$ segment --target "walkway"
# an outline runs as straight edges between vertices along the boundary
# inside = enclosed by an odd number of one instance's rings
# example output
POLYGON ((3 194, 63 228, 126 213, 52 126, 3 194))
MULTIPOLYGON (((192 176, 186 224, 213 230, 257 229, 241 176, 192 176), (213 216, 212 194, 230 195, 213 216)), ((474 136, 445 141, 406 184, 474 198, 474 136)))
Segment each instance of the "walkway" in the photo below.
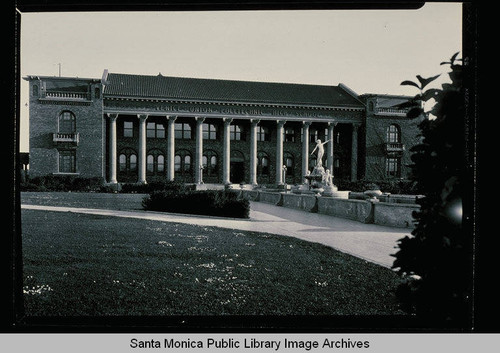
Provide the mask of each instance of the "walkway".
POLYGON ((331 216, 280 207, 263 203, 251 202, 250 219, 236 219, 145 211, 141 210, 131 211, 56 206, 22 205, 22 209, 70 212, 119 217, 136 218, 168 222, 174 222, 226 228, 270 233, 299 238, 304 240, 323 244, 382 266, 390 268, 394 260, 393 254, 397 251, 397 241, 410 233, 409 229, 387 227, 370 224, 365 224, 354 221, 331 216))

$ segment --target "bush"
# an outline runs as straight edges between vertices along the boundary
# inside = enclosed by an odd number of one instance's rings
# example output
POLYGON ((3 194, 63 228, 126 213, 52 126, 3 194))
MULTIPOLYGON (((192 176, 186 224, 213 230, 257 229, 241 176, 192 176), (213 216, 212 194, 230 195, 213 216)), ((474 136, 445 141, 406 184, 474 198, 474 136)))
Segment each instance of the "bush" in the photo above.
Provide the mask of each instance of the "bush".
POLYGON ((160 190, 152 191, 142 202, 144 209, 156 211, 180 213, 206 215, 239 218, 248 218, 250 209, 249 201, 238 197, 236 193, 229 191, 214 190, 198 191, 187 190, 185 189, 180 191, 176 190, 160 190))
POLYGON ((433 98, 437 102, 431 111, 435 118, 430 120, 420 103, 408 111, 408 118, 421 116, 425 118, 419 124, 423 141, 412 149, 412 173, 418 192, 423 193, 426 197, 418 200, 421 209, 413 214, 417 224, 410 237, 405 237, 399 241, 399 250, 395 255, 393 267, 406 279, 398 289, 397 295, 408 311, 436 322, 444 322, 461 326, 466 324, 470 317, 472 272, 472 231, 466 231, 466 225, 462 221, 462 204, 467 201, 465 190, 466 181, 471 180, 467 170, 466 150, 467 136, 465 132, 466 121, 465 94, 462 82, 462 66, 455 63, 456 53, 451 60, 450 84, 443 84, 442 89, 429 89, 424 92, 423 88, 438 76, 425 79, 417 75, 420 85, 408 80, 402 83, 418 87, 422 93, 415 97, 415 101, 421 103, 433 98))
POLYGON ((133 183, 127 184, 123 184, 121 188, 121 193, 142 193, 147 194, 156 191, 164 190, 165 191, 174 191, 179 192, 184 191, 189 189, 189 186, 187 186, 182 183, 175 181, 156 181, 145 184, 137 184, 133 183))
POLYGON ((347 190, 355 192, 363 192, 367 190, 371 190, 378 189, 384 192, 394 194, 412 195, 416 195, 417 191, 415 186, 415 182, 411 180, 386 180, 374 181, 368 180, 352 181, 341 179, 335 180, 335 185, 341 190, 347 190))
POLYGON ((86 178, 74 176, 62 175, 47 175, 28 179, 20 184, 20 191, 65 191, 88 192, 100 192, 104 183, 103 179, 98 177, 86 178))

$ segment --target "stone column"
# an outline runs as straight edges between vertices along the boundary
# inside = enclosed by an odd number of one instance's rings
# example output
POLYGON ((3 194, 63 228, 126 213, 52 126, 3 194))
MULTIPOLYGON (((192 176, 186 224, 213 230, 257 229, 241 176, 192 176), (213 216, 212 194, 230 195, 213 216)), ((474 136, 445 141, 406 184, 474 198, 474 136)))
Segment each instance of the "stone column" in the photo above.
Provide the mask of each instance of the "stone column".
POLYGON ((250 130, 250 184, 253 186, 258 186, 257 179, 257 126, 260 121, 259 120, 251 119, 250 122, 251 123, 250 130))
POLYGON ((358 155, 358 129, 360 125, 361 124, 352 124, 352 138, 351 159, 351 181, 357 181, 357 175, 358 155))
POLYGON ((146 122, 148 115, 144 115, 138 114, 139 122, 139 142, 138 165, 138 183, 142 184, 146 184, 146 122))
POLYGON ((231 184, 230 177, 230 125, 233 119, 229 118, 223 118, 224 125, 223 130, 223 185, 227 185, 231 184))
POLYGON ((107 114, 109 121, 109 183, 116 184, 117 182, 117 151, 116 142, 117 138, 116 133, 116 121, 119 114, 107 114))
POLYGON ((309 122, 303 122, 302 137, 302 176, 303 182, 307 182, 304 176, 306 175, 308 170, 309 170, 309 127, 311 123, 309 122))
POLYGON ((282 170, 283 164, 283 145, 284 127, 285 121, 279 121, 278 119, 277 123, 276 138, 277 136, 276 149, 276 185, 283 185, 284 183, 282 170))
POLYGON ((202 163, 203 153, 203 123, 205 119, 204 117, 195 117, 196 123, 196 144, 195 167, 195 183, 199 184, 203 184, 203 173, 202 169, 203 165, 202 163))
POLYGON ((174 159, 175 157, 175 123, 176 117, 172 116, 167 116, 168 121, 167 136, 167 181, 174 181, 175 169, 174 159))
POLYGON ((335 122, 329 122, 328 125, 328 133, 327 140, 330 140, 329 141, 327 145, 327 162, 328 168, 330 171, 331 175, 333 175, 334 167, 334 127, 335 127, 337 123, 335 122))

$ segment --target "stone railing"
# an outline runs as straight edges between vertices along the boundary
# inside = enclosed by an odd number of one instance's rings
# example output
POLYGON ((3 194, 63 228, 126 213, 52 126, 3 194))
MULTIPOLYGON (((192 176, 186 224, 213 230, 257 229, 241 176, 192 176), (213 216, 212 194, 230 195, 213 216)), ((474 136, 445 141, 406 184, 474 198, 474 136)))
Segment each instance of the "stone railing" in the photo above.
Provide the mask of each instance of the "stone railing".
POLYGON ((377 114, 384 115, 382 114, 395 115, 406 115, 406 114, 408 111, 408 109, 404 109, 388 108, 375 108, 374 113, 377 114))
POLYGON ((386 152, 401 152, 405 150, 405 145, 402 143, 387 143, 386 142, 385 147, 386 152))
POLYGON ((44 98, 51 99, 58 99, 79 100, 91 100, 90 93, 86 92, 85 93, 77 92, 53 91, 48 91, 44 93, 44 98))
POLYGON ((61 133, 57 132, 59 133, 53 133, 53 142, 56 143, 73 143, 78 144, 79 142, 79 133, 61 133))

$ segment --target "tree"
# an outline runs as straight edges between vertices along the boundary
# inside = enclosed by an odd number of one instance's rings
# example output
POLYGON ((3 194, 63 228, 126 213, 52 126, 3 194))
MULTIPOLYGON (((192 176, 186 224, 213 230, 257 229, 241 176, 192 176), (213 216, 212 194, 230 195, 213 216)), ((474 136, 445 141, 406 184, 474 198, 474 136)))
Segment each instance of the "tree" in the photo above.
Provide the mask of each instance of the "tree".
POLYGON ((419 200, 420 210, 414 213, 416 225, 411 237, 407 236, 398 242, 399 249, 395 256, 393 267, 406 279, 398 288, 397 295, 407 311, 418 315, 423 318, 441 321, 456 325, 465 325, 469 317, 472 300, 471 278, 472 274, 472 235, 464 224, 463 217, 464 203, 467 203, 466 189, 469 184, 467 165, 467 146, 466 94, 463 83, 463 68, 456 52, 449 61, 440 64, 450 66, 449 76, 452 82, 443 84, 441 89, 424 89, 439 76, 424 78, 417 76, 418 82, 404 81, 402 85, 416 86, 420 91, 411 102, 411 106, 407 114, 409 118, 423 118, 419 126, 421 133, 421 143, 411 149, 412 154, 411 177, 416 185, 417 191, 426 196, 419 200), (425 111, 425 102, 435 99, 435 106, 429 111, 425 111))

